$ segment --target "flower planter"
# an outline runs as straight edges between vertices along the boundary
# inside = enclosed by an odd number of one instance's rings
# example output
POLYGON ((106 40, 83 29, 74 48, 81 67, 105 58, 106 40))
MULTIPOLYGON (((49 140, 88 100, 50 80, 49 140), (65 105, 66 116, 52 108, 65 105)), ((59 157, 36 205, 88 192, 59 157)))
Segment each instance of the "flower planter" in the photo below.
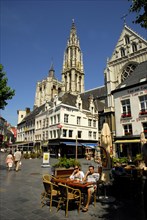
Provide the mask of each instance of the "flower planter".
POLYGON ((73 173, 74 169, 73 167, 69 168, 66 168, 62 167, 64 168, 60 167, 62 168, 54 168, 52 171, 54 176, 55 175, 57 177, 67 178, 73 173))

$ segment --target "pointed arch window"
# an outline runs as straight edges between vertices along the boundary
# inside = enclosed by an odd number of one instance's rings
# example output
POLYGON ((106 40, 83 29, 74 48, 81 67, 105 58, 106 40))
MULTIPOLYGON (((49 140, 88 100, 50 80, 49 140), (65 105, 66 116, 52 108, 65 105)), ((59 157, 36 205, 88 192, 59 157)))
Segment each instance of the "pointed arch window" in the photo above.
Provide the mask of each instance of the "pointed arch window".
POLYGON ((135 52, 137 51, 137 45, 134 41, 132 44, 132 51, 135 52))
POLYGON ((124 57, 125 55, 125 49, 123 48, 120 49, 121 55, 121 57, 124 57))
POLYGON ((126 45, 130 43, 130 39, 128 35, 125 35, 125 41, 126 45))

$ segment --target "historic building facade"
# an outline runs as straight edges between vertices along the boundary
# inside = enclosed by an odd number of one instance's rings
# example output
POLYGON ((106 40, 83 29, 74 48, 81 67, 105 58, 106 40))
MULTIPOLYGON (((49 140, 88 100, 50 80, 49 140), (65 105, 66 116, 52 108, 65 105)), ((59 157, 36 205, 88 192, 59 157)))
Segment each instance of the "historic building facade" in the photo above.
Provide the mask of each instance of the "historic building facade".
POLYGON ((147 137, 147 61, 146 61, 139 64, 130 76, 121 83, 113 92, 115 110, 116 130, 116 137, 115 141, 116 147, 116 151, 119 157, 121 156, 130 157, 130 158, 135 157, 135 155, 141 153, 141 135, 142 131, 147 137))
MULTIPOLYGON (((66 47, 64 54, 62 72, 62 82, 58 81, 55 76, 55 72, 52 64, 47 78, 37 83, 34 106, 34 111, 44 105, 46 106, 44 110, 39 111, 33 118, 33 127, 31 128, 34 142, 39 142, 44 141, 46 144, 47 137, 52 147, 55 139, 59 139, 59 128, 53 129, 51 128, 58 125, 56 116, 56 122, 53 126, 50 120, 53 120, 54 116, 50 116, 51 112, 47 117, 47 105, 51 108, 53 107, 50 103, 54 104, 54 100, 62 97, 66 94, 75 97, 70 100, 79 99, 84 100, 88 103, 91 96, 94 104, 94 113, 97 108, 98 122, 98 132, 96 136, 98 142, 101 131, 104 122, 108 123, 112 133, 113 141, 114 142, 116 137, 118 126, 116 126, 115 117, 115 106, 113 93, 121 83, 125 81, 134 71, 138 65, 147 60, 147 41, 126 25, 124 26, 111 58, 107 62, 104 73, 105 85, 88 91, 84 91, 84 68, 82 55, 74 21, 73 21, 66 47), (47 123, 50 129, 50 131, 46 128, 41 127, 46 123, 47 123), (47 118, 48 123, 42 121, 46 121, 47 118)), ((82 104, 86 102, 81 101, 81 104, 76 111, 71 110, 73 107, 73 103, 67 103, 69 112, 73 112, 74 117, 80 117, 85 111, 85 106, 82 104)), ((30 133, 24 128, 25 133, 24 137, 28 138, 30 133)), ((31 119, 31 114, 29 115, 22 122, 26 119, 28 124, 31 119)), ((89 137, 84 133, 83 140, 87 141, 89 137)), ((70 129, 75 125, 72 121, 68 126, 70 129)), ((67 129, 63 125, 62 132, 67 129)), ((84 120, 88 120, 87 113, 84 120)), ((18 130, 22 123, 18 123, 18 130)), ((83 127, 83 132, 86 128, 87 124, 85 124, 85 128, 83 127)), ((64 117, 65 116, 59 113, 60 117, 64 117)), ((62 102, 61 101, 60 106, 66 103, 62 102)), ((74 108, 78 108, 77 107, 74 102, 74 108)), ((89 117, 93 117, 92 112, 89 117)), ((60 138, 62 138, 62 133, 60 133, 60 138)), ((56 106, 53 108, 57 110, 56 106)), ((73 134, 75 132, 73 128, 73 134)), ((115 148, 115 143, 113 147, 115 148)))

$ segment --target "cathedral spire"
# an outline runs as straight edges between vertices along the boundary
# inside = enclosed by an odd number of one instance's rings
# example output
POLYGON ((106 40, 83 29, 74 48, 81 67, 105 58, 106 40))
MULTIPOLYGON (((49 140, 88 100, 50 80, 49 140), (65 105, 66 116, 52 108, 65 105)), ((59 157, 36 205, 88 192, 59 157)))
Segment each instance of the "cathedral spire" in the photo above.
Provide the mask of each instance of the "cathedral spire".
POLYGON ((62 75, 62 81, 64 82, 65 86, 65 90, 66 92, 70 92, 73 94, 77 94, 83 92, 84 92, 84 76, 83 63, 82 52, 81 52, 79 40, 77 36, 77 33, 75 23, 73 18, 72 23, 69 39, 68 39, 66 48, 64 54, 63 64, 62 75))
POLYGON ((49 77, 54 78, 55 78, 55 73, 54 75, 55 72, 53 64, 53 60, 51 63, 51 66, 49 70, 49 77))

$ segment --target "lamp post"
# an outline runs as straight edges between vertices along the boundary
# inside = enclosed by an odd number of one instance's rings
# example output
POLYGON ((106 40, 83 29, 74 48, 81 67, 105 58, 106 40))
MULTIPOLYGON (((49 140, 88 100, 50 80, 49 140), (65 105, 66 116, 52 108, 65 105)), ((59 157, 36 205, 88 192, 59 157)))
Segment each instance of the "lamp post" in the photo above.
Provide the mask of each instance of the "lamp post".
POLYGON ((78 155, 78 151, 77 140, 77 134, 76 136, 76 150, 75 159, 77 160, 78 155))

